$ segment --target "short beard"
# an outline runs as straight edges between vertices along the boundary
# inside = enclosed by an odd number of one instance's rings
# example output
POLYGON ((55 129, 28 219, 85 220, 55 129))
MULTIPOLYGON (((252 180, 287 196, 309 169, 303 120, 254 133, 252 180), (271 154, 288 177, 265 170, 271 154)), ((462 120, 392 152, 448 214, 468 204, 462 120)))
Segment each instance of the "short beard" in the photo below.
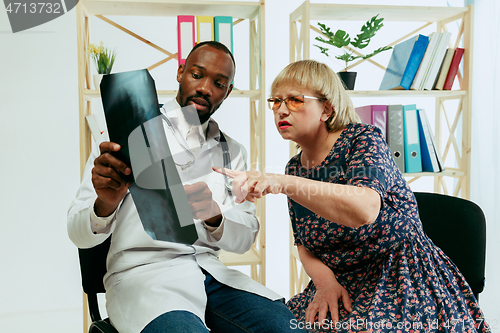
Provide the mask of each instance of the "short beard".
MULTIPOLYGON (((185 102, 179 101, 178 100, 179 104, 180 105, 187 123, 191 125, 198 125, 203 124, 208 121, 213 113, 219 108, 221 104, 214 106, 212 106, 212 110, 207 114, 202 116, 200 116, 195 108, 189 105, 188 104, 189 98, 194 96, 189 96, 191 97, 187 97, 185 102), (184 107, 186 107, 189 109, 184 109, 184 107), (181 105, 182 102, 185 105, 181 105)), ((179 95, 182 95, 182 89, 180 84, 179 89, 179 95)), ((195 96, 200 98, 203 98, 199 96, 195 96)))
POLYGON ((208 121, 209 121, 210 117, 214 114, 217 109, 219 108, 220 104, 216 106, 213 106, 211 112, 205 115, 201 116, 198 113, 198 118, 201 124, 203 124, 208 121))

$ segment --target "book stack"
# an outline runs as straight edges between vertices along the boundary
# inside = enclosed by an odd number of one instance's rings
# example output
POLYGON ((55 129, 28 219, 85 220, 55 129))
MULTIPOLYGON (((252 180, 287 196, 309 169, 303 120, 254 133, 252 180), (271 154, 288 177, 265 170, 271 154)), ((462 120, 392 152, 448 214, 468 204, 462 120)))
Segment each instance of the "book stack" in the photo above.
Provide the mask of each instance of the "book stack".
POLYGON ((434 32, 429 36, 425 36, 420 34, 394 46, 393 52, 380 86, 379 90, 395 90, 400 89, 411 90, 451 90, 455 78, 464 52, 464 48, 447 48, 451 37, 451 32, 434 32))
POLYGON ((395 105, 369 105, 356 108, 356 112, 360 117, 363 123, 371 124, 380 128, 391 151, 396 164, 402 173, 435 172, 440 172, 444 170, 444 165, 438 150, 425 110, 421 109, 417 109, 416 104, 405 105, 397 104, 395 105))
POLYGON ((213 40, 221 42, 233 53, 233 18, 229 16, 203 16, 179 15, 177 18, 178 54, 179 65, 184 63, 189 53, 196 44, 204 41, 213 40))

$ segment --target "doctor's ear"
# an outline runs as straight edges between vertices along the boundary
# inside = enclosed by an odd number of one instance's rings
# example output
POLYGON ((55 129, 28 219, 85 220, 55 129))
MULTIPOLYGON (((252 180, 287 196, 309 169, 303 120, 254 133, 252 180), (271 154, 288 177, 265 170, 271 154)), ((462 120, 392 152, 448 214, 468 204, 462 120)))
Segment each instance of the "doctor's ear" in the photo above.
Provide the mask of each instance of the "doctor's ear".
POLYGON ((182 76, 184 72, 184 66, 186 66, 182 64, 180 65, 179 65, 177 73, 177 80, 180 84, 182 77, 182 76))

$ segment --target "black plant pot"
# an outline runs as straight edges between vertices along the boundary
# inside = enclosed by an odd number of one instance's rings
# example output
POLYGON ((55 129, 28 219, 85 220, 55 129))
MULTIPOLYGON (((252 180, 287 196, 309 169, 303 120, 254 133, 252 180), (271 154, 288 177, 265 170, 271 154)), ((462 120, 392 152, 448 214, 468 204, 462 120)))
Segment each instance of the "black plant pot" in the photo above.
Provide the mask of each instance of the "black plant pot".
POLYGON ((357 74, 357 72, 348 72, 342 71, 337 73, 339 77, 344 84, 344 87, 348 90, 354 90, 355 82, 357 74))

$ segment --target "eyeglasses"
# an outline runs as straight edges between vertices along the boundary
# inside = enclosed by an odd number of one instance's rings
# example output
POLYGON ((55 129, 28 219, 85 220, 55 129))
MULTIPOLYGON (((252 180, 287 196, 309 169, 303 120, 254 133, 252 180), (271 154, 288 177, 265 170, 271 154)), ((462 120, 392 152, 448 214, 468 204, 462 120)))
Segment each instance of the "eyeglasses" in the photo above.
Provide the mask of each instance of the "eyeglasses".
POLYGON ((279 109, 283 101, 285 104, 291 111, 297 111, 297 109, 304 105, 305 101, 303 100, 306 98, 311 99, 322 100, 326 100, 323 98, 319 98, 310 96, 302 95, 297 95, 295 96, 290 96, 286 98, 282 99, 278 98, 271 98, 267 99, 269 107, 269 108, 275 112, 279 109))

